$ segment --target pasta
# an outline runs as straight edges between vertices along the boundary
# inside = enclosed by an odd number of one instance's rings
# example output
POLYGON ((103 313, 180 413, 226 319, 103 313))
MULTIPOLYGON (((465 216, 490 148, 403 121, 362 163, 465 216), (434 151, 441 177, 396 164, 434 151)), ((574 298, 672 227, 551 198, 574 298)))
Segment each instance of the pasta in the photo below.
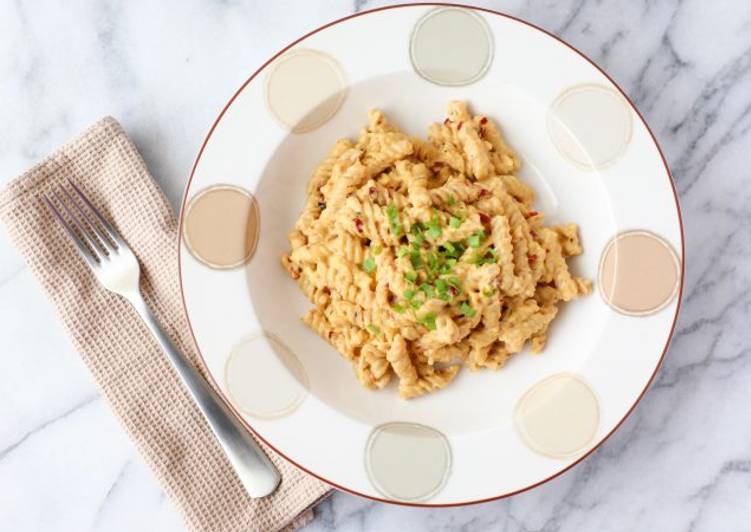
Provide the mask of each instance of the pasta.
POLYGON ((376 110, 369 111, 369 121, 356 143, 346 139, 338 141, 312 176, 304 209, 289 236, 291 250, 282 257, 282 264, 315 306, 303 318, 305 323, 335 347, 351 363, 358 379, 366 388, 381 389, 396 379, 401 397, 411 398, 445 388, 465 365, 469 370, 498 369, 528 344, 534 353, 542 351, 559 304, 591 292, 591 281, 571 275, 566 259, 582 253, 576 224, 545 226, 543 214, 532 209, 534 190, 515 176, 521 162, 494 123, 484 116, 471 116, 465 102, 455 101, 448 104, 448 117, 443 123, 430 125, 427 142, 403 133, 376 110))

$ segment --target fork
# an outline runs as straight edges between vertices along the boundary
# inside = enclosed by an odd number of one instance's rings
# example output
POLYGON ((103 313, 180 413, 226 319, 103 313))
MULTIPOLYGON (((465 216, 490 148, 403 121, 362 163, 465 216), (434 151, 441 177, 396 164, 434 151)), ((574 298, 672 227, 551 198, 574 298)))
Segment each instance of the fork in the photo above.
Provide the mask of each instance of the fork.
POLYGON ((43 199, 58 222, 62 225, 83 259, 104 288, 125 298, 135 309, 161 347, 207 421, 249 496, 256 498, 267 496, 275 490, 281 479, 278 471, 255 441, 216 392, 176 348, 162 329, 145 302, 139 288, 140 267, 137 259, 128 245, 72 180, 68 179, 72 193, 64 185, 52 190, 51 195, 45 194, 43 199))

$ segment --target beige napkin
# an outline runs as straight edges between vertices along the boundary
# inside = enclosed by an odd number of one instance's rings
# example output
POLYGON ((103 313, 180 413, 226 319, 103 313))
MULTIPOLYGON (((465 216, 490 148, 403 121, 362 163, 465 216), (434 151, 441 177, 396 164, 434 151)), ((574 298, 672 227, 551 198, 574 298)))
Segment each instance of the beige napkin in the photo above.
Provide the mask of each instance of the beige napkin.
POLYGON ((133 249, 142 267, 141 286, 148 304, 179 349, 198 365, 198 359, 181 305, 177 271, 177 221, 166 200, 152 178, 137 151, 115 119, 107 117, 0 191, 0 217, 13 241, 56 308, 75 345, 108 402, 167 493, 172 497, 190 529, 205 531, 276 530, 304 524, 312 518, 312 506, 328 493, 328 487, 265 449, 282 474, 282 483, 273 496, 258 501, 248 498, 204 420, 159 348, 128 303, 100 287, 38 195, 68 178, 73 178, 113 223, 133 249))

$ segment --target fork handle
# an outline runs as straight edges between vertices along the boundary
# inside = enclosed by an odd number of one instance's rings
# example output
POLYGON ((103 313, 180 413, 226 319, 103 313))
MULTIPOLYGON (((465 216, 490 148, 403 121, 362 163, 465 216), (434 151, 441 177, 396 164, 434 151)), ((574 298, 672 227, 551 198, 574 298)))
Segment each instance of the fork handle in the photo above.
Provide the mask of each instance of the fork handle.
POLYGON ((216 392, 198 372, 174 346, 162 329, 140 294, 140 292, 126 297, 139 314, 165 353, 207 421, 248 494, 254 498, 264 497, 275 491, 281 479, 279 472, 256 442, 216 392))

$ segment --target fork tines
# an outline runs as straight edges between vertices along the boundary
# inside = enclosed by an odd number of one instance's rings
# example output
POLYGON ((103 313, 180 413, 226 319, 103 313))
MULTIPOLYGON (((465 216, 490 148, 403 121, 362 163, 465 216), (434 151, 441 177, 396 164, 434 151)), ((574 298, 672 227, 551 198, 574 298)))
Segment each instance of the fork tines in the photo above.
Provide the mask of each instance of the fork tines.
POLYGON ((72 180, 68 179, 67 183, 71 186, 59 185, 43 196, 44 200, 57 220, 64 228, 82 256, 91 267, 95 267, 108 258, 113 253, 117 253, 120 244, 118 235, 86 196, 72 180))

